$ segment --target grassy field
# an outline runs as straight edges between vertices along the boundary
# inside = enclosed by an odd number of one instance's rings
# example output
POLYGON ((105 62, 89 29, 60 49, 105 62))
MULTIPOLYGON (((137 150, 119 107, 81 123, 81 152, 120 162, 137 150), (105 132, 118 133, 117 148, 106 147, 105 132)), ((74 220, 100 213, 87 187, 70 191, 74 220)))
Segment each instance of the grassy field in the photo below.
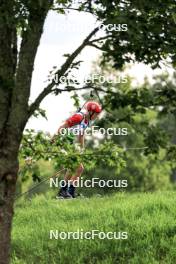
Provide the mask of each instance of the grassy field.
POLYGON ((98 263, 107 264, 118 263, 131 264, 176 263, 176 192, 162 192, 164 193, 142 194, 131 194, 121 193, 107 197, 96 197, 88 199, 80 199, 59 201, 46 197, 40 195, 32 200, 17 205, 13 226, 12 259, 11 263, 16 264, 34 264, 41 263, 52 264, 56 263, 67 264, 98 263), (85 231, 98 230, 106 232, 112 231, 117 232, 128 232, 128 239, 112 240, 95 238, 94 240, 74 240, 50 239, 50 230, 69 231, 76 231, 79 229, 85 231))

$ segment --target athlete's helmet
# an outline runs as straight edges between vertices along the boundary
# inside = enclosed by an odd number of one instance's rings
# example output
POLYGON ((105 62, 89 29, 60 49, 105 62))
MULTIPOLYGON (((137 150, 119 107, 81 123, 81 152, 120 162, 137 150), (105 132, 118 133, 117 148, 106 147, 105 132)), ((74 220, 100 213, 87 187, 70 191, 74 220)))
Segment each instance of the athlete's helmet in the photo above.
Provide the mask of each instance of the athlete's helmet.
POLYGON ((85 108, 86 108, 88 112, 98 113, 98 114, 102 111, 102 107, 96 102, 92 101, 90 101, 86 104, 85 108))

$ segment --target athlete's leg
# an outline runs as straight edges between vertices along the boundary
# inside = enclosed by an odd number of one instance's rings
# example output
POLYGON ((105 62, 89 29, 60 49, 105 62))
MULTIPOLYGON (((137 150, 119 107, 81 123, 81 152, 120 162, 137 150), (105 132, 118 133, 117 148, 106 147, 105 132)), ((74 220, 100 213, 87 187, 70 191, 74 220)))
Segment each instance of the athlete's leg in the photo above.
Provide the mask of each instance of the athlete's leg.
POLYGON ((72 198, 71 194, 69 194, 68 189, 69 185, 68 187, 68 181, 71 177, 71 174, 69 170, 67 168, 67 170, 64 176, 64 182, 61 187, 59 191, 57 196, 55 197, 58 198, 66 198, 64 199, 72 198))
POLYGON ((68 168, 64 176, 65 183, 66 181, 67 183, 69 179, 70 180, 72 176, 72 174, 70 170, 68 168))
POLYGON ((84 167, 82 163, 77 167, 77 168, 74 175, 69 179, 70 181, 70 182, 74 183, 74 181, 79 179, 79 178, 82 174, 84 170, 84 167))
POLYGON ((69 170, 67 170, 65 175, 64 178, 64 184, 59 191, 57 198, 58 197, 69 198, 73 197, 74 199, 75 195, 75 189, 74 182, 78 180, 82 174, 84 170, 84 167, 82 163, 77 167, 77 168, 74 174, 69 170))
POLYGON ((84 170, 84 167, 82 163, 81 163, 76 170, 75 174, 69 179, 69 187, 68 191, 72 196, 74 199, 75 195, 75 188, 74 184, 77 180, 78 181, 84 170))

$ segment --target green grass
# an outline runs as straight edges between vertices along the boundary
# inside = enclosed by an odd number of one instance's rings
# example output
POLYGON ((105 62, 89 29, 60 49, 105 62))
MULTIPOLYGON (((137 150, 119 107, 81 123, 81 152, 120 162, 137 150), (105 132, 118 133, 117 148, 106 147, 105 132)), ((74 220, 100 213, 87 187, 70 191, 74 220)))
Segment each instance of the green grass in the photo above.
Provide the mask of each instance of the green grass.
POLYGON ((96 197, 88 199, 80 199, 59 201, 41 196, 36 197, 31 201, 24 202, 23 205, 17 206, 13 226, 12 259, 11 263, 16 264, 34 264, 41 263, 52 264, 56 263, 67 264, 73 263, 78 264, 87 263, 94 264, 92 263, 112 264, 116 263, 133 264, 176 263, 176 197, 175 192, 162 192, 164 193, 142 194, 131 194, 121 193, 107 197, 96 197), (97 238, 93 240, 73 240, 49 239, 49 230, 70 231, 77 231, 77 229, 81 229, 88 231, 95 229, 106 232, 113 231, 117 231, 128 232, 128 240, 101 240, 97 238))

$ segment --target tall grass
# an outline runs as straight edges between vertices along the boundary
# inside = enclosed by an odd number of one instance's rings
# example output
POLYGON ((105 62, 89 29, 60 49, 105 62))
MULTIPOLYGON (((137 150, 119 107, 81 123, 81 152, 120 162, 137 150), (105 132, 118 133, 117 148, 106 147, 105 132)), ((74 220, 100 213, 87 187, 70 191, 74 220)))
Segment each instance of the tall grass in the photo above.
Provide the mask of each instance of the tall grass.
POLYGON ((55 264, 68 264, 73 263, 77 264, 88 263, 92 264, 95 263, 112 264, 116 263, 133 264, 176 263, 176 197, 175 192, 152 193, 150 194, 132 194, 120 193, 112 196, 104 197, 95 197, 88 199, 60 200, 56 200, 40 195, 30 201, 23 202, 20 206, 17 205, 13 226, 12 259, 11 263, 16 264, 34 264, 38 263, 55 264), (85 231, 98 230, 106 232, 112 231, 117 232, 128 232, 128 239, 112 240, 95 238, 94 240, 75 240, 49 239, 50 230, 67 231, 76 231, 79 229, 85 231))

